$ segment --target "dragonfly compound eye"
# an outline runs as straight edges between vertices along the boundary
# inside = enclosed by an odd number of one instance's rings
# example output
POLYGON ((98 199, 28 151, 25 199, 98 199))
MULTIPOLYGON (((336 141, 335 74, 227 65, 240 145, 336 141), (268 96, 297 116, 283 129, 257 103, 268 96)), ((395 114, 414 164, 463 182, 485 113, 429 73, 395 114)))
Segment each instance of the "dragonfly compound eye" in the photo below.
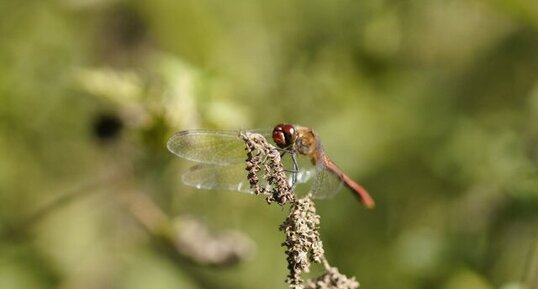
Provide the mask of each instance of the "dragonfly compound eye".
POLYGON ((273 130, 273 135, 272 133, 273 140, 278 147, 281 148, 286 148, 292 145, 294 142, 296 138, 296 132, 294 126, 290 124, 278 124, 273 130))

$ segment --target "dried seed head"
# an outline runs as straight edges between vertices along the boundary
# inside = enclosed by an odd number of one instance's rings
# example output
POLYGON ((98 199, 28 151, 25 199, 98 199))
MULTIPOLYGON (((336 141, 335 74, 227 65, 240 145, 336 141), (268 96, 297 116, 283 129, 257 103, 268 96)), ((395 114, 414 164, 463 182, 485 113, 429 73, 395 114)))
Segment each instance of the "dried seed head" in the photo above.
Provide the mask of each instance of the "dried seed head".
POLYGON ((248 132, 243 132, 239 135, 244 141, 247 154, 246 164, 247 176, 251 189, 257 194, 264 194, 268 203, 276 202, 282 206, 295 198, 289 186, 286 175, 284 171, 280 154, 277 148, 267 142, 267 141, 262 135, 248 132))
POLYGON ((316 213, 315 207, 313 202, 308 195, 306 198, 298 199, 292 204, 291 212, 280 228, 286 235, 286 240, 282 245, 288 248, 286 250, 289 273, 287 281, 291 285, 298 285, 302 283, 301 274, 304 272, 309 272, 311 262, 321 263, 324 257, 324 252, 318 229, 319 229, 320 217, 316 213))
POLYGON ((264 193, 264 189, 259 185, 259 181, 258 174, 261 170, 262 160, 261 156, 263 151, 257 143, 256 143, 254 138, 248 138, 243 135, 242 136, 245 141, 245 148, 247 156, 246 165, 247 177, 251 188, 255 194, 259 194, 264 193))
POLYGON ((307 280, 304 289, 355 289, 359 287, 359 283, 355 279, 354 277, 350 278, 342 274, 334 267, 329 267, 326 272, 317 278, 313 280, 307 280))
POLYGON ((246 164, 247 176, 251 188, 257 194, 263 194, 269 204, 273 202, 283 205, 289 202, 292 204, 290 213, 286 219, 280 226, 280 230, 285 232, 286 240, 281 245, 286 247, 286 251, 289 273, 286 281, 292 289, 356 289, 360 284, 353 278, 349 278, 338 272, 337 268, 330 266, 325 258, 323 246, 319 232, 320 217, 316 212, 315 206, 310 194, 303 198, 299 199, 292 193, 283 167, 280 153, 277 148, 270 144, 262 135, 243 131, 240 136, 244 141, 247 154, 246 164), (311 262, 323 264, 326 270, 322 275, 315 279, 304 282, 301 277, 302 273, 310 271, 311 262))
POLYGON ((273 146, 270 147, 267 147, 266 153, 267 157, 267 161, 266 163, 272 173, 267 175, 267 180, 273 188, 272 195, 267 198, 267 200, 270 204, 273 200, 274 201, 282 205, 295 198, 292 193, 288 183, 287 177, 284 171, 280 154, 280 152, 273 146))

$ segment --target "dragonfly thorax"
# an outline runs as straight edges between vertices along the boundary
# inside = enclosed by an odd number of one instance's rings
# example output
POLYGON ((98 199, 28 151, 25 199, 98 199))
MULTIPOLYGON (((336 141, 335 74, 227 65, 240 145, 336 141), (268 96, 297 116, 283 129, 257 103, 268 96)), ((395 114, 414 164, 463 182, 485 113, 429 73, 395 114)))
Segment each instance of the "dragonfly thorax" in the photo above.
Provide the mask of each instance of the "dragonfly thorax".
POLYGON ((294 145, 294 149, 300 154, 305 155, 312 157, 315 153, 317 148, 317 140, 315 134, 312 129, 304 127, 296 127, 297 133, 297 137, 294 145))

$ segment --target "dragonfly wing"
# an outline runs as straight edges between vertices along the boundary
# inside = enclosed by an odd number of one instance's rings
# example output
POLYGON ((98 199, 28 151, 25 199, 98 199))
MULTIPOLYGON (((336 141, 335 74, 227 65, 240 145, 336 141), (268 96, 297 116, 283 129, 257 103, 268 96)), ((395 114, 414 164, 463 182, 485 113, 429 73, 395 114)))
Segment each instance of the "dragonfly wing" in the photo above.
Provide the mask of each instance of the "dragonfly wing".
MULTIPOLYGON (((245 147, 244 141, 239 137, 240 131, 228 130, 188 130, 178 132, 168 140, 167 147, 170 151, 180 157, 197 162, 220 165, 244 162, 246 158, 245 147)), ((251 132, 260 133, 266 137, 271 134, 264 130, 248 130, 251 132)))
MULTIPOLYGON (((182 182, 186 185, 200 189, 212 190, 235 191, 247 193, 253 193, 250 187, 244 163, 235 163, 237 164, 224 165, 198 164, 192 167, 182 175, 182 182)), ((311 179, 315 173, 313 170, 300 170, 297 174, 297 183, 305 183, 311 179)), ((268 184, 263 175, 258 176, 259 182, 259 186, 269 188, 268 184)), ((289 183, 291 183, 291 174, 288 174, 289 183)))
MULTIPOLYGON (((306 183, 312 179, 313 179, 317 172, 317 168, 315 167, 310 167, 312 168, 304 169, 300 169, 297 173, 297 183, 299 184, 306 183)), ((289 178, 291 178, 291 174, 288 175, 290 175, 289 178)))
POLYGON ((252 193, 247 177, 247 173, 244 163, 238 163, 234 164, 223 166, 219 165, 203 164, 199 164, 192 167, 182 175, 182 182, 186 185, 194 187, 198 189, 213 190, 236 191, 248 193, 252 193))
POLYGON ((343 183, 341 179, 335 174, 329 170, 322 164, 318 164, 316 167, 316 172, 313 183, 312 188, 312 193, 314 198, 319 199, 324 199, 333 197, 341 188, 343 183))
POLYGON ((342 187, 343 183, 342 181, 336 174, 329 170, 323 161, 325 156, 325 152, 320 140, 319 136, 317 136, 316 151, 316 167, 316 172, 313 183, 312 190, 313 197, 319 199, 324 199, 333 197, 342 187))

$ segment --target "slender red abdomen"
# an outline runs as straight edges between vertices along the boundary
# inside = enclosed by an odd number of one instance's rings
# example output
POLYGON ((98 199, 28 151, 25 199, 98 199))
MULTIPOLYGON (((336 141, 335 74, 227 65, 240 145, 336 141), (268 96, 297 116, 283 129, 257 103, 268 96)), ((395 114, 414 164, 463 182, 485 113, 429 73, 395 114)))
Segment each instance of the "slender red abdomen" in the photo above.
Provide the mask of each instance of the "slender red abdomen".
POLYGON ((323 160, 327 169, 328 169, 339 177, 343 181, 346 186, 355 192, 361 203, 368 208, 371 208, 375 206, 375 202, 368 192, 361 186, 354 181, 349 177, 334 163, 326 156, 328 155, 323 155, 323 160))

